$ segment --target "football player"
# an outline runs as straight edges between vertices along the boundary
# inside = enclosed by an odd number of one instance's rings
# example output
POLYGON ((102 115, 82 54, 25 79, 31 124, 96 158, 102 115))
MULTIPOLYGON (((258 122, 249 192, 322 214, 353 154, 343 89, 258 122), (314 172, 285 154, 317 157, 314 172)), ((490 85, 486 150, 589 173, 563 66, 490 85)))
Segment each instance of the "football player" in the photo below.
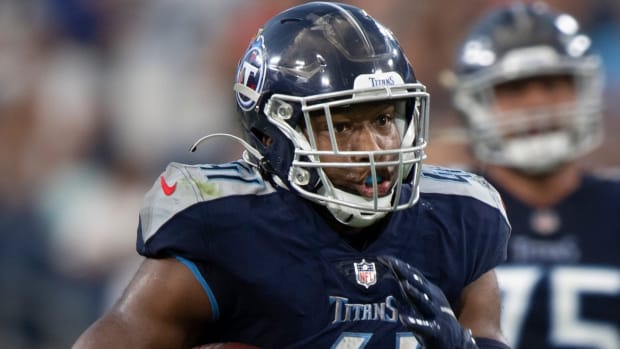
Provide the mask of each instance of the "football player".
POLYGON ((224 164, 170 164, 146 196, 140 215, 137 249, 146 259, 117 304, 78 339, 75 348, 181 348, 207 343, 238 342, 265 348, 425 348, 442 349, 507 348, 500 333, 498 288, 494 269, 505 257, 510 228, 496 191, 482 178, 466 172, 422 165, 427 141, 429 94, 418 80, 393 33, 359 8, 338 3, 310 2, 277 14, 258 31, 240 60, 233 89, 248 142, 238 139, 248 149, 239 160, 224 164))
POLYGON ((600 144, 602 136, 602 100, 601 61, 592 51, 589 37, 581 32, 577 21, 570 15, 553 11, 542 2, 528 5, 519 4, 497 8, 482 17, 462 42, 455 69, 457 79, 454 91, 454 103, 468 123, 472 147, 480 170, 499 191, 504 201, 513 230, 508 249, 508 263, 497 269, 503 301, 502 323, 504 332, 513 348, 559 349, 588 348, 607 349, 620 348, 620 216, 620 181, 595 177, 581 169, 577 160, 600 144))

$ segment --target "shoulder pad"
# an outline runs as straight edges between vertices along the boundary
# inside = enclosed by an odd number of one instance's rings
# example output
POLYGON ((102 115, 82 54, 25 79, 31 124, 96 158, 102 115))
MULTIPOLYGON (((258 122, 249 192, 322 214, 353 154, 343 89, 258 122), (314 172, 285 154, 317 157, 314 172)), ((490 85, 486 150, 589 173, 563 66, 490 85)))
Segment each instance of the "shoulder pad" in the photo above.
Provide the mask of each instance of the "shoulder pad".
POLYGON ((228 163, 217 165, 189 165, 177 163, 170 163, 145 196, 140 213, 140 221, 143 237, 145 242, 157 232, 161 226, 178 213, 195 204, 231 196, 244 195, 265 195, 276 191, 269 183, 264 181, 257 170, 242 161, 228 163))
POLYGON ((422 174, 420 182, 420 189, 421 193, 433 193, 451 195, 467 196, 483 202, 500 210, 503 216, 507 218, 504 205, 499 193, 486 179, 479 175, 459 169, 428 165, 423 165, 422 174))

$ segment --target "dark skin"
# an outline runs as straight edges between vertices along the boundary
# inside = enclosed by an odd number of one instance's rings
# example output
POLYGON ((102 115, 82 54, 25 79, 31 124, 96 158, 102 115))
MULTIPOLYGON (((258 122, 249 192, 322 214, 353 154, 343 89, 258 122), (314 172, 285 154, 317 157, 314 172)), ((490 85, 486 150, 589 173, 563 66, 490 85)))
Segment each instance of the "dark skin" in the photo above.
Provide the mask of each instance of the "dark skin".
MULTIPOLYGON (((373 151, 395 149, 400 148, 400 135, 395 123, 395 103, 366 103, 351 106, 345 110, 341 108, 332 111, 332 120, 339 151, 373 151)), ((365 184, 366 179, 371 174, 368 167, 338 168, 326 167, 324 171, 334 185, 344 190, 363 196, 372 197, 372 187, 365 184)), ((311 120, 318 148, 322 150, 331 150, 332 146, 326 119, 322 116, 315 116, 311 120)), ((379 196, 388 194, 395 181, 395 167, 383 167, 378 169, 380 175, 384 179, 383 183, 379 183, 379 196)), ((335 161, 342 162, 369 162, 368 157, 363 155, 348 157, 325 155, 320 158, 325 162, 335 161)), ((376 161, 384 161, 397 159, 395 155, 377 156, 376 161)))
POLYGON ((134 277, 112 309, 87 329, 78 339, 73 348, 187 348, 197 344, 198 337, 211 316, 211 305, 204 291, 189 269, 175 259, 145 259, 134 277))
MULTIPOLYGON (((188 268, 175 259, 145 259, 131 282, 113 308, 84 332, 75 343, 74 348, 185 348, 200 344, 199 336, 209 325, 212 313, 211 304, 202 287, 188 268)), ((376 107, 353 107, 351 113, 338 112, 333 115, 340 148, 350 150, 369 150, 390 149, 399 146, 400 137, 392 118, 393 106, 383 104, 376 107)), ((500 299, 495 273, 492 269, 464 288, 460 300, 461 308, 457 312, 460 323, 465 327, 470 328, 475 336, 503 341, 500 330, 499 309, 500 299)), ((326 172, 334 182, 347 187, 351 191, 360 189, 360 182, 368 174, 361 168, 350 170, 333 169, 326 172)), ((313 123, 320 149, 332 149, 324 125, 317 119, 313 123)), ((368 160, 351 157, 346 161, 366 161, 368 160)))
MULTIPOLYGON (((565 198, 577 188, 581 179, 581 171, 577 163, 573 161, 562 165, 547 173, 534 175, 525 173, 505 166, 491 165, 485 165, 485 174, 499 185, 509 191, 520 200, 541 208, 550 207, 565 198)), ((575 99, 576 93, 573 80, 569 76, 559 75, 518 80, 500 85, 495 89, 496 97, 496 107, 501 111, 509 111, 517 109, 546 107, 571 102, 575 99)))

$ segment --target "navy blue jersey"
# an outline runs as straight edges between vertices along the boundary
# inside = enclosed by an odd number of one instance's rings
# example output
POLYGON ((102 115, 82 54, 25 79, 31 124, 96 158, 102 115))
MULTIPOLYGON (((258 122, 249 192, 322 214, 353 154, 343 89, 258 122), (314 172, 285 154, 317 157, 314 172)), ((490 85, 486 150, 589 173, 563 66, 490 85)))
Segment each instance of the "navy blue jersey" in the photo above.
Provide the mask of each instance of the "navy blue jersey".
POLYGON ((552 208, 541 210, 529 207, 498 187, 504 201, 513 230, 508 249, 508 263, 497 269, 503 297, 502 322, 504 332, 513 348, 560 349, 620 349, 620 182, 600 179, 589 176, 584 178, 578 190, 552 208))
MULTIPOLYGON (((394 213, 385 222, 374 227, 381 230, 377 239, 361 251, 352 247, 326 223, 313 204, 292 192, 264 181, 256 170, 241 161, 220 165, 195 165, 171 164, 147 195, 141 212, 137 246, 139 253, 147 257, 175 256, 192 270, 211 301, 215 322, 204 333, 203 342, 244 342, 268 348, 418 348, 418 341, 399 321, 394 296, 400 291, 397 284, 376 258, 382 255, 394 255, 418 268, 444 291, 449 301, 456 307, 462 289, 505 259, 507 241, 510 229, 497 192, 480 177, 461 171, 425 166, 421 184, 421 197, 415 207, 394 213)), ((412 192, 408 186, 402 195, 404 200, 412 192)))

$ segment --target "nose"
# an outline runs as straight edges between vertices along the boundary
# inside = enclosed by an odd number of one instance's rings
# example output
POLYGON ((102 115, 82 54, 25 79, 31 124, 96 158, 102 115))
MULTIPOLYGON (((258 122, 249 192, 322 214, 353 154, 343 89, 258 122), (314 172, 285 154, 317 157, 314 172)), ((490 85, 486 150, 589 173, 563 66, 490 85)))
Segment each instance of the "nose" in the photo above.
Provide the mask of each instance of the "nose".
MULTIPOLYGON (((382 149, 379 138, 372 129, 372 128, 368 126, 364 126, 355 132, 352 143, 351 150, 356 151, 367 151, 367 152, 380 150, 382 149)), ((368 162, 370 157, 366 154, 359 154, 361 155, 353 156, 353 162, 368 162)), ((375 159, 376 161, 381 159, 375 159)))
POLYGON ((550 95, 549 89, 542 83, 538 82, 530 82, 527 86, 522 92, 522 99, 524 104, 534 107, 538 106, 542 106, 549 103, 549 99, 550 95))

